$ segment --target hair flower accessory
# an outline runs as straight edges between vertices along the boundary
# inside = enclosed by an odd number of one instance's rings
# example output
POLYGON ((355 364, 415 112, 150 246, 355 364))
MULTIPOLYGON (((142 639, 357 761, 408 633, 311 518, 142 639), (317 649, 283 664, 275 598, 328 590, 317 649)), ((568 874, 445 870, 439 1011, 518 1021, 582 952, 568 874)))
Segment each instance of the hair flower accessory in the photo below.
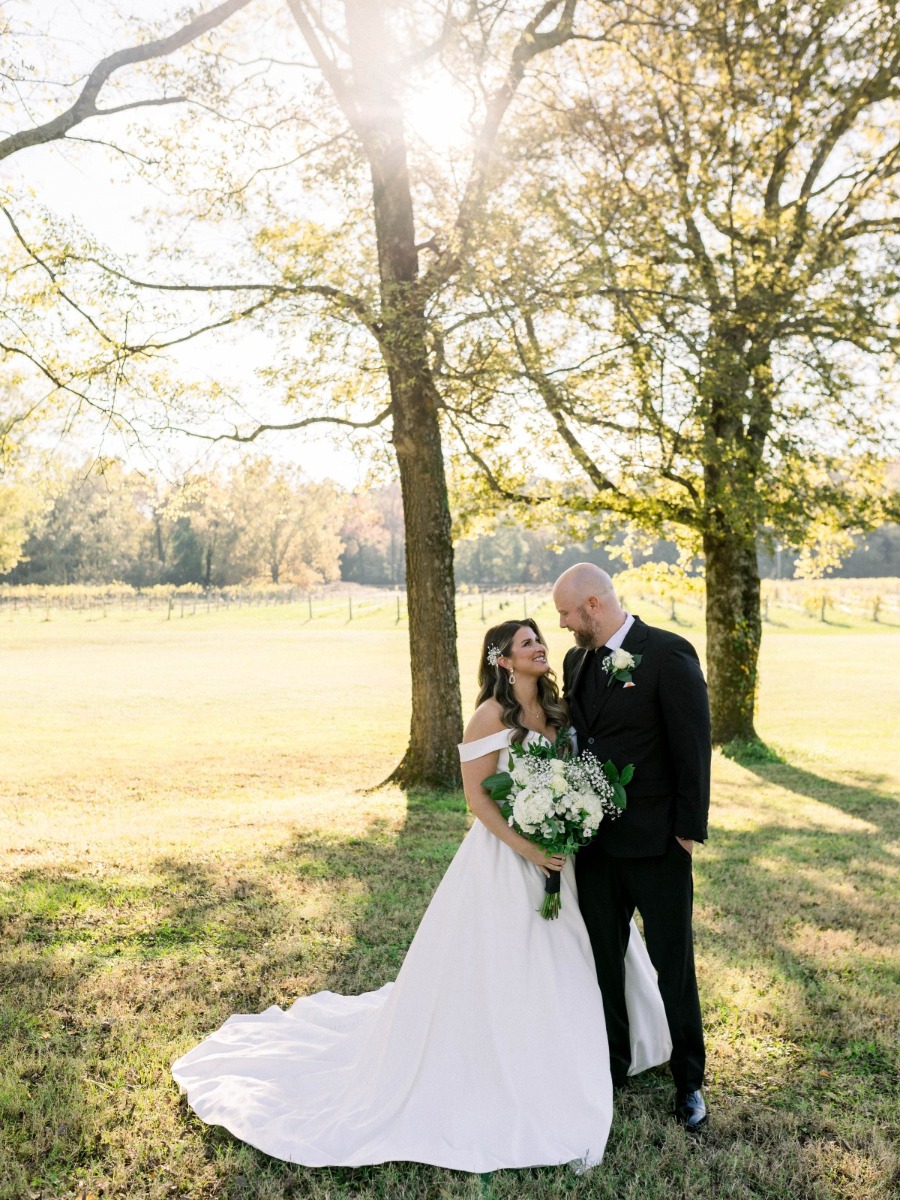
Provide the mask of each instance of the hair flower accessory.
POLYGON ((486 657, 488 662, 491 667, 496 668, 501 654, 500 648, 495 645, 492 645, 488 648, 486 657))
POLYGON ((614 650, 602 660, 601 666, 604 672, 608 674, 607 686, 611 685, 614 679, 622 682, 624 686, 634 686, 631 673, 640 663, 643 656, 639 654, 633 654, 621 648, 614 650))

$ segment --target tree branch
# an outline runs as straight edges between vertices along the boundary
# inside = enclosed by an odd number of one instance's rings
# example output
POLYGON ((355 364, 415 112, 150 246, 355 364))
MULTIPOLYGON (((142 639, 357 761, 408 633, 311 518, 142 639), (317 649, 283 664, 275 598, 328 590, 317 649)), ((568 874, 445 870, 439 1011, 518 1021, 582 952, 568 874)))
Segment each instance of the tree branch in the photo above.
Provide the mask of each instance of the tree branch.
POLYGON ((509 489, 502 484, 479 452, 470 446, 458 422, 451 417, 450 422, 461 442, 466 453, 481 471, 491 490, 504 499, 513 503, 535 504, 549 501, 552 497, 546 496, 534 496, 509 489))
POLYGON ((184 433, 196 438, 212 442, 229 441, 241 443, 252 443, 263 433, 271 431, 292 431, 320 424, 330 424, 357 429, 369 429, 379 426, 393 414, 390 405, 369 421, 354 421, 348 418, 322 416, 305 418, 294 422, 284 423, 266 423, 260 424, 248 434, 241 434, 236 430, 231 434, 206 434, 195 431, 173 427, 173 431, 184 433))
POLYGON ((617 495, 619 489, 597 466, 566 423, 564 413, 564 397, 556 383, 536 365, 536 357, 540 353, 532 317, 526 313, 524 320, 529 343, 527 349, 513 325, 512 332, 515 346, 528 378, 536 388, 555 424, 559 435, 598 492, 611 491, 617 495))
POLYGON ((422 278, 422 290, 425 295, 431 294, 456 272, 465 256, 469 232, 473 216, 483 200, 489 171, 501 125, 523 78, 528 64, 532 59, 562 44, 571 38, 577 0, 547 0, 521 33, 513 50, 506 78, 490 100, 482 127, 477 139, 470 172, 455 221, 456 245, 451 253, 439 258, 422 278), (551 30, 541 33, 540 26, 562 6, 557 24, 551 30))
POLYGON ((111 109, 99 109, 96 102, 103 87, 114 73, 123 67, 169 55, 222 23, 254 0, 226 0, 207 13, 193 19, 169 36, 118 51, 102 59, 90 73, 77 99, 68 109, 49 121, 11 135, 0 141, 0 160, 26 148, 62 138, 72 128, 91 117, 154 104, 166 104, 178 102, 181 97, 168 97, 122 105, 111 109))
POLYGON ((302 0, 287 0, 287 5, 319 69, 332 90, 351 127, 358 136, 362 136, 358 108, 350 85, 345 74, 328 52, 302 0))
POLYGON ((101 339, 111 346, 116 345, 115 340, 104 332, 89 313, 70 297, 66 291, 58 284, 56 273, 26 241, 12 215, 5 205, 0 204, 0 209, 6 217, 16 239, 28 255, 47 275, 51 282, 55 285, 58 295, 91 326, 101 339))
POLYGON ((722 299, 714 266, 693 213, 688 178, 688 166, 678 149, 669 115, 658 99, 655 105, 664 142, 678 187, 679 205, 687 236, 687 243, 696 261, 711 305, 716 307, 722 299))
POLYGON ((376 318, 370 313, 362 299, 332 285, 324 284, 304 284, 300 283, 280 284, 275 282, 222 284, 209 283, 179 284, 140 280, 89 255, 84 261, 93 263, 105 272, 138 288, 163 292, 208 293, 266 292, 273 296, 285 296, 312 295, 331 300, 353 312, 376 339, 380 341, 380 329, 376 318))

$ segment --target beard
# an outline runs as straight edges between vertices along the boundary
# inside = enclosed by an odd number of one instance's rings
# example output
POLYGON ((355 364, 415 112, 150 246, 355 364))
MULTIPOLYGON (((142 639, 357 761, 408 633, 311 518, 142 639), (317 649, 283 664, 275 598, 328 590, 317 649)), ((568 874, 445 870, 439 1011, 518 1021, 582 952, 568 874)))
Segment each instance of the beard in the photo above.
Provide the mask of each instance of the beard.
POLYGON ((594 648, 594 638, 592 632, 588 629, 573 630, 573 636, 576 646, 580 648, 590 649, 594 648))

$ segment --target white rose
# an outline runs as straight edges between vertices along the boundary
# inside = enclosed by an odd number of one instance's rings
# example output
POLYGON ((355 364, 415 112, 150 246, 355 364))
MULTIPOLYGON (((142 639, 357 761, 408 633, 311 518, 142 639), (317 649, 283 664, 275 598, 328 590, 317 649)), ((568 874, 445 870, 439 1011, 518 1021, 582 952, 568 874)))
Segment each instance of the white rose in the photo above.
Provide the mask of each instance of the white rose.
POLYGON ((628 670, 634 667, 634 659, 630 653, 619 647, 611 652, 611 656, 612 665, 614 670, 628 670))

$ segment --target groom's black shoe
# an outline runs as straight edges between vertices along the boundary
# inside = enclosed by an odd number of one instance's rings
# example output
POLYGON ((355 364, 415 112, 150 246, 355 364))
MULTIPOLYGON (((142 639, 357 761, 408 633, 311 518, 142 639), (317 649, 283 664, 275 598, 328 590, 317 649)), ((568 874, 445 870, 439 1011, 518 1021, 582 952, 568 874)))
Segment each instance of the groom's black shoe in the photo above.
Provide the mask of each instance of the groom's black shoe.
POLYGON ((680 1124, 689 1132, 701 1132, 708 1124, 708 1116, 706 1106, 700 1089, 695 1091, 678 1092, 676 1098, 675 1115, 680 1124))

